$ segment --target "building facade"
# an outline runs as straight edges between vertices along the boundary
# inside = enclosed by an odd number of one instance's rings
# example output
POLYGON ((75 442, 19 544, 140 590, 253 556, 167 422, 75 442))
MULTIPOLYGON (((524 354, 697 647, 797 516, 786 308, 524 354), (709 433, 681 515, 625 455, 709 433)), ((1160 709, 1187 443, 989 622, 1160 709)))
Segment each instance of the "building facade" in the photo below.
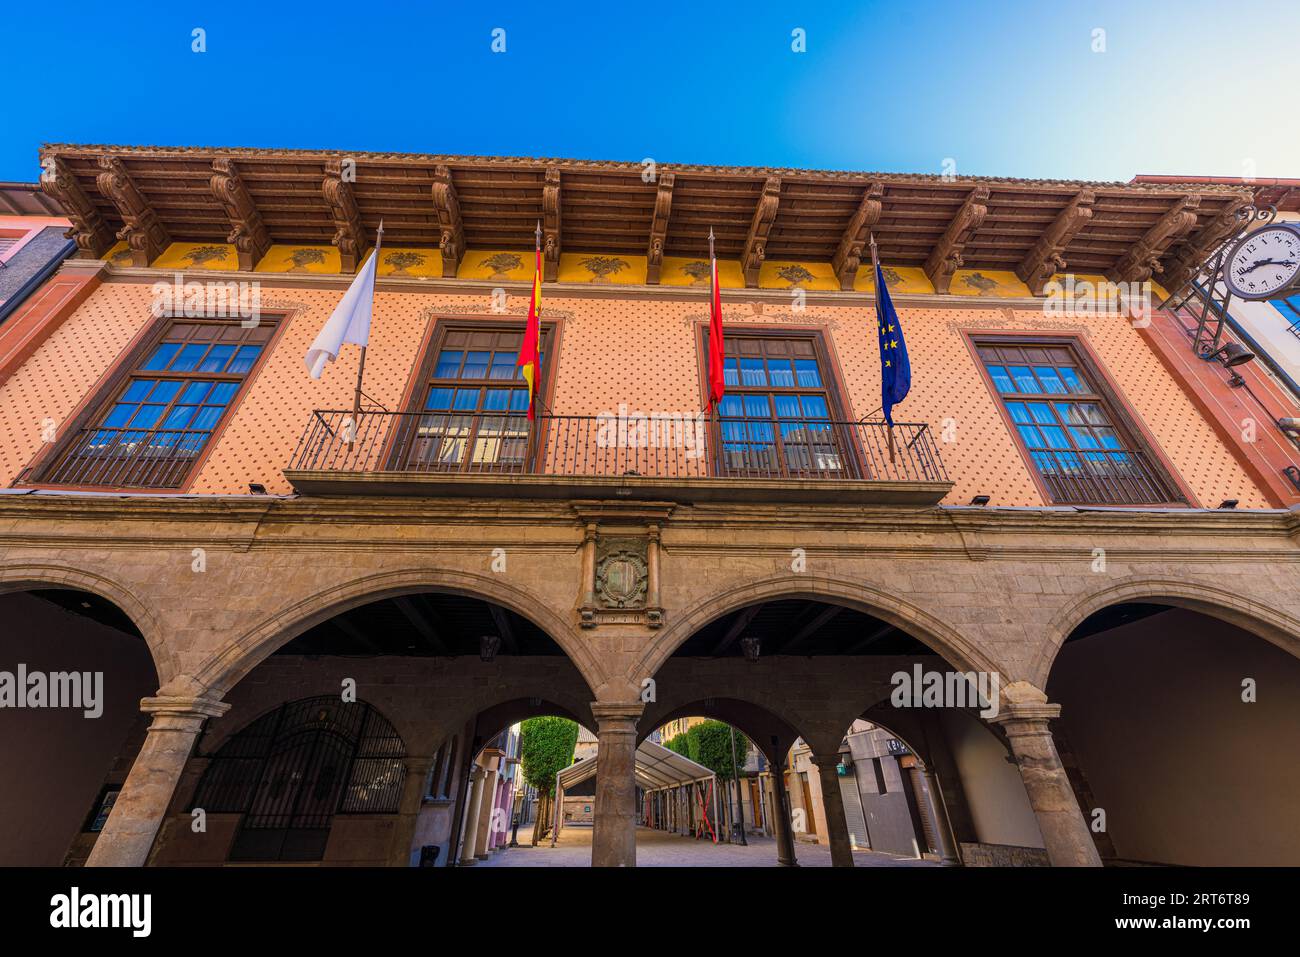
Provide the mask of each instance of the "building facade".
MULTIPOLYGON (((533 714, 568 716, 595 732, 600 760, 593 805, 593 864, 635 863, 635 745, 654 729, 689 715, 727 720, 761 749, 772 773, 818 782, 834 862, 853 862, 838 773, 846 731, 859 719, 889 730, 926 774, 962 862, 1297 863, 1300 847, 1289 811, 1300 769, 1284 758, 1300 730, 1300 489, 1286 477, 1300 449, 1228 380, 1236 374, 1281 411, 1296 403, 1259 362, 1228 369, 1194 356, 1176 312, 1142 304, 1159 279, 1214 250, 1251 194, 1216 184, 1107 184, 379 154, 48 146, 46 189, 71 220, 78 252, 52 279, 67 295, 26 319, 21 343, 0 352, 0 604, 13 671, 103 674, 102 715, 46 707, 0 711, 4 756, 33 770, 2 799, 12 863, 193 864, 283 860, 406 865, 433 847, 441 864, 483 847, 484 808, 500 806, 500 733, 533 714), (381 218, 385 235, 361 393, 351 347, 315 381, 302 359, 371 248, 381 218), (912 393, 883 423, 872 236, 911 356, 912 393), (533 421, 517 366, 539 225, 543 265, 541 393, 533 421), (705 416, 709 230, 717 235, 728 396, 705 416), (991 700, 895 700, 898 676, 970 674, 991 700), (809 745, 805 768, 786 766, 797 739, 809 745)), ((786 790, 767 794, 782 863, 798 860, 786 790)))

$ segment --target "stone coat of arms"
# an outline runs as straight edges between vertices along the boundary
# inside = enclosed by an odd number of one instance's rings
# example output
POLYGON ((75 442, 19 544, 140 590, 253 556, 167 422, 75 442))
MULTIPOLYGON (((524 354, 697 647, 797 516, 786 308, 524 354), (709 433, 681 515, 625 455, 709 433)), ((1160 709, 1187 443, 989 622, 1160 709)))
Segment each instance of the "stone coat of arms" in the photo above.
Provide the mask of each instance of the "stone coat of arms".
POLYGON ((608 543, 598 559, 596 570, 596 595, 602 606, 609 608, 638 608, 644 606, 648 584, 648 567, 644 551, 644 542, 622 540, 608 543))

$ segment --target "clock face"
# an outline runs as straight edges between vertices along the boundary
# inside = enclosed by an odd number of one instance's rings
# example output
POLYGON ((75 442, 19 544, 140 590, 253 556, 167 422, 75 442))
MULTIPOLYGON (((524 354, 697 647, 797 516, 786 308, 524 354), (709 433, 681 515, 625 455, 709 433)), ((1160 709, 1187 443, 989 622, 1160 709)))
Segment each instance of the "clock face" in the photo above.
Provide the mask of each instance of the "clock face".
POLYGON ((1224 278, 1233 294, 1245 299, 1266 299, 1289 287, 1300 274, 1300 232, 1287 226, 1275 225, 1258 230, 1244 237, 1231 252, 1224 267, 1224 278))

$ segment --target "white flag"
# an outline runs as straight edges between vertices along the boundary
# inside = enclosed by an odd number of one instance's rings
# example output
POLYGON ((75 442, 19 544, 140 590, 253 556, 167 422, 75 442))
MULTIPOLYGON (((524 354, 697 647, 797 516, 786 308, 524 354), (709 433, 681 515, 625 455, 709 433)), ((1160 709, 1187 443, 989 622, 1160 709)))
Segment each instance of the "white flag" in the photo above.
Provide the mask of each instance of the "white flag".
POLYGON ((326 363, 335 361, 343 343, 351 343, 364 347, 368 345, 373 304, 375 276, 378 247, 352 281, 345 295, 321 330, 305 357, 305 363, 312 378, 319 379, 326 363))

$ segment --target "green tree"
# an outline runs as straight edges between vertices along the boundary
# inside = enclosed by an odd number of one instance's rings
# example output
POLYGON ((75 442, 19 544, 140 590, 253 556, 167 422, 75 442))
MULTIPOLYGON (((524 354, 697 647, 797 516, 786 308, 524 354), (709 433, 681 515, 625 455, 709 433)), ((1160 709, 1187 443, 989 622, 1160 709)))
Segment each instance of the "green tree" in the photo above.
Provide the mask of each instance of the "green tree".
POLYGON ((676 735, 664 742, 664 747, 685 757, 690 758, 688 739, 687 734, 683 732, 676 735))
POLYGON ((522 771, 526 782, 543 794, 554 793, 556 773, 572 764, 578 734, 578 725, 570 720, 552 715, 525 720, 521 726, 520 750, 522 771))
POLYGON ((748 738, 721 721, 709 720, 692 726, 686 733, 688 748, 687 756, 692 760, 708 768, 723 780, 732 780, 732 736, 735 740, 735 758, 737 771, 743 766, 749 746, 748 738))

